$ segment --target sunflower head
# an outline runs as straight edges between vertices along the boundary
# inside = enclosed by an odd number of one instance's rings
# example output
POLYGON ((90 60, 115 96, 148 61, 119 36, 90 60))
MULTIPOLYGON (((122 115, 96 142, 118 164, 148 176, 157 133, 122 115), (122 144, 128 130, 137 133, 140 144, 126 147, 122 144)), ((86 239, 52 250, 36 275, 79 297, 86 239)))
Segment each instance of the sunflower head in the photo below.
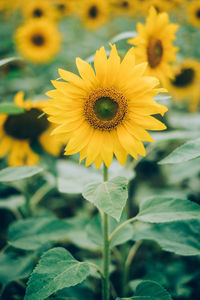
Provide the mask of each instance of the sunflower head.
POLYGON ((17 47, 20 53, 26 58, 31 61, 35 63, 45 63, 51 60, 55 55, 60 50, 61 36, 57 30, 56 25, 50 21, 46 19, 40 19, 38 20, 31 20, 22 26, 18 28, 15 37, 17 47))
POLYGON ((189 101, 189 107, 190 111, 196 111, 197 109, 200 96, 199 88, 200 86, 200 63, 197 61, 193 59, 188 59, 183 61, 179 64, 174 66, 173 69, 173 78, 167 80, 166 85, 167 88, 172 95, 175 101, 182 101, 186 100, 189 101))
POLYGON ((197 0, 198 1, 193 1, 188 4, 188 17, 189 21, 192 25, 196 27, 200 27, 200 2, 197 0))
POLYGON ((145 76, 146 67, 146 63, 136 65, 135 61, 134 48, 130 49, 122 61, 120 59, 116 47, 111 45, 111 51, 108 59, 104 47, 96 51, 94 66, 95 70, 86 62, 77 57, 76 62, 80 77, 70 72, 60 69, 59 73, 64 81, 51 81, 56 89, 47 93, 52 99, 48 101, 48 105, 43 109, 48 115, 49 121, 54 123, 56 127, 52 133, 68 140, 65 150, 65 154, 69 155, 80 152, 80 161, 86 157, 86 166, 94 162, 98 169, 103 161, 109 167, 112 161, 114 154, 122 165, 126 162, 126 158, 128 153, 137 158, 138 154, 145 156, 145 150, 142 141, 154 141, 145 129, 155 130, 166 129, 165 125, 150 115, 159 113, 163 115, 168 110, 165 106, 156 103, 152 98, 158 93, 163 91, 163 89, 158 88, 159 82, 157 78, 145 76))
POLYGON ((23 16, 27 19, 36 19, 45 18, 53 20, 56 18, 56 12, 54 8, 51 4, 50 1, 46 0, 41 1, 39 0, 30 0, 26 2, 25 2, 23 6, 23 16))
POLYGON ((60 151, 61 147, 61 142, 56 142, 54 136, 53 139, 50 135, 52 128, 45 115, 42 115, 42 109, 45 104, 45 101, 39 101, 35 103, 30 100, 24 101, 24 96, 23 92, 18 92, 14 99, 14 103, 18 106, 24 109, 24 112, 14 115, 0 115, 0 157, 7 155, 8 164, 12 166, 29 165, 33 165, 38 163, 39 159, 38 154, 33 151, 31 147, 32 144, 39 143, 45 150, 51 154, 58 155, 60 151))
POLYGON ((137 0, 111 0, 110 3, 110 4, 112 11, 113 12, 117 14, 124 15, 132 16, 136 11, 137 4, 137 0))
POLYGON ((139 23, 137 27, 138 36, 129 40, 128 43, 136 45, 136 60, 139 62, 143 62, 147 61, 148 64, 147 73, 154 76, 158 77, 163 83, 167 77, 171 77, 172 75, 171 67, 170 63, 176 61, 176 57, 175 55, 178 50, 179 49, 172 44, 175 39, 175 34, 178 28, 178 26, 169 22, 168 14, 166 12, 160 13, 156 12, 155 8, 151 7, 146 21, 146 25, 139 23))

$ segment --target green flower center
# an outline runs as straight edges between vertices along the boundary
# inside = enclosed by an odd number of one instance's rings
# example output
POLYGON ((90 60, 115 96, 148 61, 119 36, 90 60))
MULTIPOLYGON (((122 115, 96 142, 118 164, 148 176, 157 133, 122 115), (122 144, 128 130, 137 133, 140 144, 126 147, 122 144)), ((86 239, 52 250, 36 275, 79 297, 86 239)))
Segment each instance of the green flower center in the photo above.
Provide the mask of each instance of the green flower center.
POLYGON ((21 114, 15 115, 9 115, 6 120, 3 126, 6 133, 8 135, 20 140, 25 140, 27 139, 32 141, 37 139, 49 126, 49 123, 45 115, 40 118, 39 117, 42 113, 42 111, 38 109, 34 108, 31 109, 21 114))
POLYGON ((94 5, 90 7, 89 12, 89 17, 93 18, 94 19, 97 17, 98 13, 98 8, 94 5))
POLYGON ((178 88, 185 87, 189 85, 193 82, 195 75, 195 71, 191 68, 183 68, 179 74, 178 73, 172 81, 171 79, 172 84, 178 88))
POLYGON ((33 17, 38 18, 42 17, 43 15, 43 11, 41 9, 37 8, 33 11, 33 17))
POLYGON ((101 120, 106 120, 108 121, 113 119, 117 113, 118 109, 119 106, 117 102, 116 103, 113 99, 106 97, 97 100, 94 105, 94 111, 97 117, 101 120))
POLYGON ((32 36, 31 39, 32 43, 36 46, 40 46, 39 47, 43 45, 45 43, 45 39, 44 36, 43 36, 40 34, 36 34, 32 36))

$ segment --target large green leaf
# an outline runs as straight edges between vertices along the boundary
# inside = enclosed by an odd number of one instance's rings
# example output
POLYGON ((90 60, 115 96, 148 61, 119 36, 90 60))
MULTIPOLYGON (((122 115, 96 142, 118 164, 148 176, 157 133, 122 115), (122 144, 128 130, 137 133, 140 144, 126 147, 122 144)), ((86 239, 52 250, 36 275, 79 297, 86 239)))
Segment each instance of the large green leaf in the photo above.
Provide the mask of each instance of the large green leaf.
POLYGON ((184 220, 196 219, 200 219, 200 205, 197 204, 188 200, 183 200, 170 198, 166 198, 157 196, 149 199, 141 203, 139 214, 136 217, 137 219, 145 222, 149 222, 160 223, 173 221, 184 220))
POLYGON ((189 221, 179 221, 167 223, 157 224, 146 223, 138 222, 134 223, 133 228, 133 240, 137 241, 140 240, 149 240, 157 242, 161 247, 164 250, 175 253, 181 255, 187 256, 200 255, 200 220, 191 220, 189 221))
MULTIPOLYGON (((92 242, 99 246, 103 246, 103 232, 102 227, 101 218, 99 214, 97 214, 87 226, 86 228, 86 232, 88 236, 92 242)), ((128 225, 120 230, 114 237, 111 242, 111 247, 113 247, 124 243, 132 238, 132 227, 129 223, 128 225)), ((118 223, 114 218, 110 218, 110 227, 109 225, 110 230, 110 234, 122 223, 126 220, 123 216, 118 223)))
POLYGON ((8 167, 0 171, 0 182, 9 182, 14 181, 31 177, 43 171, 44 170, 40 167, 34 166, 23 166, 21 167, 8 167))
POLYGON ((140 282, 136 288, 135 294, 133 297, 129 298, 118 298, 115 300, 172 300, 171 296, 170 295, 161 285, 156 282, 146 280, 148 281, 142 281, 141 284, 140 282))
POLYGON ((0 281, 3 285, 7 285, 9 282, 25 278, 27 278, 31 272, 33 268, 34 264, 34 259, 33 254, 31 254, 24 256, 18 256, 17 258, 16 254, 12 253, 5 253, 0 255, 0 281))
POLYGON ((70 231, 72 227, 71 225, 61 220, 57 219, 53 217, 35 217, 37 218, 32 218, 25 220, 20 220, 16 222, 11 224, 9 228, 8 235, 8 241, 10 245, 17 248, 27 250, 35 250, 39 248, 43 245, 49 242, 52 242, 67 238, 68 231, 70 231))
POLYGON ((200 157, 200 138, 198 138, 198 139, 190 141, 181 146, 177 148, 165 158, 158 163, 162 164, 172 164, 181 163, 195 158, 200 157))
POLYGON ((126 203, 128 196, 127 186, 128 182, 127 178, 121 177, 118 177, 114 178, 109 181, 98 184, 91 184, 86 187, 84 192, 83 193, 83 197, 92 203, 97 207, 101 209, 101 210, 114 218, 119 221, 120 217, 121 217, 122 211, 126 203))
POLYGON ((11 103, 0 103, 0 114, 18 114, 23 113, 24 109, 11 103))
POLYGON ((90 272, 90 268, 88 263, 84 263, 77 261, 65 248, 57 247, 59 248, 54 248, 48 251, 44 254, 36 267, 33 272, 28 282, 28 286, 26 291, 25 300, 41 300, 45 299, 57 291, 67 287, 73 286, 78 284, 82 282, 88 276, 90 272))

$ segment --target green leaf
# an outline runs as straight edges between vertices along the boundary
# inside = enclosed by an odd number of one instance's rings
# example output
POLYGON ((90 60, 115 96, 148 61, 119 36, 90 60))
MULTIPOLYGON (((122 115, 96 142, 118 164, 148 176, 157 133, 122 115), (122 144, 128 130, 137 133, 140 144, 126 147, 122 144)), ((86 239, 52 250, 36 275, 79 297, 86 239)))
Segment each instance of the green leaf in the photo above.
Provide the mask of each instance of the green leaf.
POLYGON ((119 221, 120 217, 121 217, 122 211, 126 203, 128 196, 127 186, 128 182, 127 178, 121 177, 116 177, 116 178, 109 180, 111 181, 104 182, 100 184, 91 184, 86 187, 84 192, 83 193, 83 197, 92 203, 97 207, 101 209, 101 210, 114 218, 119 221))
MULTIPOLYGON (((77 163, 70 161, 59 160, 57 164, 58 174, 58 188, 61 193, 65 193, 72 194, 82 193, 86 185, 90 183, 96 183, 102 180, 102 169, 98 170, 96 168, 90 167, 86 168, 86 167, 77 163)), ((133 178, 135 174, 133 171, 121 166, 117 161, 114 161, 109 169, 109 176, 112 180, 118 174, 129 179, 133 178)))
POLYGON ((159 162, 159 164, 175 164, 185 162, 195 158, 200 157, 200 138, 198 138, 198 139, 190 141, 181 146, 177 148, 171 153, 169 155, 159 162))
POLYGON ((71 287, 80 283, 88 276, 90 272, 90 268, 88 263, 84 263, 77 261, 65 248, 57 247, 59 248, 54 248, 48 251, 44 254, 36 267, 33 272, 28 282, 28 286, 26 292, 24 300, 41 300, 45 299, 57 291, 67 287, 71 287))
POLYGON ((0 208, 3 209, 7 209, 14 210, 19 207, 23 205, 25 202, 25 200, 23 196, 15 195, 17 196, 8 197, 10 198, 1 199, 0 202, 0 208))
POLYGON ((8 239, 9 244, 16 248, 27 250, 35 250, 39 248, 43 245, 49 242, 55 242, 59 240, 65 239, 67 237, 68 231, 70 231, 72 227, 71 225, 62 220, 57 219, 53 217, 35 217, 37 218, 32 218, 25 220, 20 220, 11 224, 9 228, 8 235, 8 239))
POLYGON ((24 166, 20 167, 8 167, 0 171, 0 182, 7 182, 14 181, 31 177, 43 171, 43 168, 35 166, 24 166))
POLYGON ((133 224, 133 241, 144 240, 149 240, 157 242, 161 247, 164 250, 175 253, 180 255, 187 256, 200 255, 200 242, 199 244, 200 236, 200 220, 191 220, 189 221, 180 221, 167 223, 157 224, 153 224, 147 223, 137 222, 133 224))
POLYGON ((161 285, 156 282, 146 280, 148 281, 142 281, 136 288, 135 294, 133 297, 129 298, 118 298, 115 300, 172 300, 171 296, 170 295, 161 285))
POLYGON ((5 253, 0 255, 0 281, 3 285, 7 285, 10 282, 28 277, 32 270, 34 265, 34 259, 33 254, 17 257, 16 254, 12 253, 5 253))
MULTIPOLYGON (((86 232, 88 236, 92 242, 99 246, 103 246, 103 232, 102 227, 100 214, 97 214, 87 226, 86 228, 86 232)), ((132 226, 128 224, 127 226, 123 228, 116 234, 112 240, 111 245, 111 247, 113 247, 124 243, 132 238, 132 226)), ((110 218, 110 234, 122 223, 127 220, 123 216, 118 223, 114 218, 110 218)))
POLYGON ((200 127, 200 114, 198 113, 193 114, 189 113, 178 112, 173 112, 171 111, 168 115, 169 124, 175 128, 183 128, 187 130, 191 130, 191 133, 196 130, 198 129, 199 131, 200 127))
POLYGON ((139 220, 146 222, 160 223, 173 221, 184 220, 196 219, 200 219, 200 205, 197 204, 188 200, 185 200, 169 198, 160 197, 158 196, 159 197, 154 197, 149 199, 145 201, 141 204, 139 214, 135 217, 139 220))
POLYGON ((0 62, 0 67, 12 61, 18 60, 22 60, 21 59, 20 57, 11 57, 9 58, 1 59, 0 62))
POLYGON ((15 114, 19 114, 24 112, 24 109, 11 103, 0 103, 0 115, 1 113, 4 114, 10 114, 14 115, 15 114))

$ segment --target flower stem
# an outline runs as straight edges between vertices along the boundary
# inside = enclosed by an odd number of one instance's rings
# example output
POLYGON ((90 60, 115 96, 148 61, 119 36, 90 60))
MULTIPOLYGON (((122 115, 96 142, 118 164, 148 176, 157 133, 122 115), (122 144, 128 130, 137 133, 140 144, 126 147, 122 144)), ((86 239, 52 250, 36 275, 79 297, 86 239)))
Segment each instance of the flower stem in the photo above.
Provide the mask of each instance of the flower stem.
MULTIPOLYGON (((110 298, 110 294, 109 275, 109 271, 110 257, 109 238, 109 217, 105 212, 103 215, 103 238, 104 242, 103 251, 103 268, 104 272, 103 289, 103 300, 109 300, 110 298)), ((104 164, 103 175, 104 182, 108 180, 108 170, 106 166, 104 164)))

